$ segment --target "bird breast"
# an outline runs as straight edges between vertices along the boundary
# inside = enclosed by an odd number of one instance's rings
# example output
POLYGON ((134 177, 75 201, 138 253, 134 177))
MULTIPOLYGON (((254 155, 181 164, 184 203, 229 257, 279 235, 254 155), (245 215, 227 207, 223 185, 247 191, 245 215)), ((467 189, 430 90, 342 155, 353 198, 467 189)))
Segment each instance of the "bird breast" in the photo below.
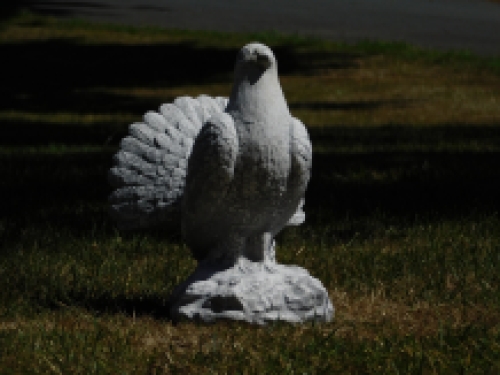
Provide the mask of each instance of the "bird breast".
POLYGON ((239 128, 239 147, 240 151, 235 168, 235 175, 242 184, 238 184, 241 189, 238 193, 241 201, 250 204, 259 204, 265 202, 274 206, 273 202, 280 199, 286 191, 287 183, 291 165, 289 132, 286 127, 278 127, 255 123, 249 123, 239 128))

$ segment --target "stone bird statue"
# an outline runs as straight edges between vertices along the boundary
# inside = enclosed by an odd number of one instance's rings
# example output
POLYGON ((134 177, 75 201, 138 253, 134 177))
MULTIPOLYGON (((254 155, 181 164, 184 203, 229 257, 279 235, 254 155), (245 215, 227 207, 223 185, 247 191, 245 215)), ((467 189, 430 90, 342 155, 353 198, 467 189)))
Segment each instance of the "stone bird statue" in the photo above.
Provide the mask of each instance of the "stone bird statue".
MULTIPOLYGON (((216 273, 244 263, 251 268, 251 264, 275 265, 274 238, 285 226, 301 224, 305 218, 303 210, 304 196, 311 172, 312 148, 306 128, 301 121, 291 115, 278 79, 277 62, 271 49, 260 43, 252 43, 242 47, 237 56, 234 74, 234 83, 229 98, 202 96, 177 98, 173 103, 161 105, 159 112, 146 112, 143 122, 131 124, 128 137, 123 139, 109 174, 109 181, 115 189, 110 198, 112 215, 123 228, 145 227, 180 222, 183 237, 199 264, 199 269, 177 293, 177 299, 197 281, 207 279, 216 273)), ((334 313, 327 295, 321 306, 326 308, 322 319, 334 313)), ((205 307, 198 303, 196 310, 211 309, 205 298, 205 307)), ((252 314, 253 318, 242 318, 249 321, 261 321, 252 314)), ((218 306, 219 313, 228 309, 218 306)), ((212 310, 211 318, 218 317, 212 310)), ((322 291, 321 300, 326 292, 322 291)))

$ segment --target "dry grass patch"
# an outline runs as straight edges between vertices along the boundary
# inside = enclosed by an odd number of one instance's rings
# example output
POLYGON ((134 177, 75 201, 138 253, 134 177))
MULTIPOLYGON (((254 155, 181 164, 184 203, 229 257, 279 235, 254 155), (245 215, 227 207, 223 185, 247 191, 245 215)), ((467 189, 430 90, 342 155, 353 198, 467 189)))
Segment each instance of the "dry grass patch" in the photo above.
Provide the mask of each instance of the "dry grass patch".
MULTIPOLYGON (((319 373, 350 373, 362 370, 375 374, 385 368, 412 369, 415 363, 429 370, 450 371, 450 360, 456 355, 472 356, 469 361, 479 354, 473 348, 480 350, 484 345, 466 333, 475 324, 485 323, 480 314, 492 312, 474 308, 464 315, 451 306, 402 308, 381 298, 365 297, 354 300, 338 290, 331 294, 339 312, 334 323, 315 325, 311 324, 299 325, 272 324, 260 327, 234 322, 222 321, 209 325, 187 322, 176 325, 147 317, 132 318, 118 314, 97 317, 80 310, 62 311, 45 314, 43 320, 19 323, 14 349, 21 349, 20 345, 34 346, 28 357, 22 350, 23 358, 28 358, 36 373, 43 373, 48 367, 52 372, 65 373, 69 370, 82 374, 94 368, 110 374, 115 370, 162 374, 185 372, 190 373, 274 373, 278 370, 289 374, 295 369, 313 369, 319 373), (462 335, 461 344, 447 340, 462 335), (445 341, 438 345, 433 342, 440 337, 445 341)), ((490 340, 498 335, 498 314, 489 317, 488 330, 483 333, 482 340, 490 340)), ((496 364, 494 345, 485 355, 490 366, 496 364)))
POLYGON ((355 66, 347 69, 332 69, 317 73, 314 77, 281 77, 284 89, 294 114, 311 127, 321 127, 338 125, 359 126, 377 126, 389 124, 399 124, 419 126, 435 126, 440 124, 497 125, 500 118, 500 76, 494 76, 476 69, 463 70, 458 73, 443 66, 425 66, 420 63, 405 61, 395 63, 386 57, 377 56, 358 59, 355 66))
POLYGON ((422 337, 434 336, 445 326, 452 329, 461 329, 473 325, 484 325, 492 328, 500 326, 500 311, 493 307, 487 307, 479 305, 469 305, 461 306, 456 303, 431 303, 427 301, 417 301, 411 305, 386 298, 383 292, 373 292, 369 295, 361 296, 356 296, 341 290, 330 291, 330 296, 336 308, 335 329, 338 336, 359 340, 376 340, 383 336, 397 335, 403 337, 407 336, 422 337))

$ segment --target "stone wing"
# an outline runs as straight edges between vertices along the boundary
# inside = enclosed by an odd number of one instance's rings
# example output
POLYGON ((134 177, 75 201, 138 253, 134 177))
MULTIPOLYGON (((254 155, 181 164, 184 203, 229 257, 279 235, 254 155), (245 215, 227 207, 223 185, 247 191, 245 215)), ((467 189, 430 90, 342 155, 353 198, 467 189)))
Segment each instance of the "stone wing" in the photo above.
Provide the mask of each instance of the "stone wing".
POLYGON ((197 244, 206 245, 207 240, 213 237, 213 233, 223 233, 225 228, 218 228, 218 219, 224 212, 225 198, 234 178, 234 169, 238 152, 238 138, 232 117, 225 113, 216 113, 205 123, 195 141, 192 152, 188 162, 188 169, 182 207, 182 229, 184 238, 191 249, 196 259, 201 260, 207 255, 203 252, 207 249, 200 249, 197 244))
POLYGON ((304 195, 310 178, 312 162, 312 147, 307 130, 303 123, 298 118, 293 118, 291 129, 291 160, 292 162, 289 183, 289 189, 293 190, 296 195, 301 198, 295 214, 291 217, 287 225, 301 225, 305 220, 305 214, 303 210, 304 201, 304 195))
POLYGON ((227 98, 202 96, 196 98, 179 97, 172 103, 163 104, 158 112, 150 111, 144 115, 143 121, 130 125, 128 135, 121 141, 120 149, 114 158, 114 164, 108 175, 108 179, 114 190, 110 197, 110 212, 120 228, 125 229, 146 228, 156 226, 167 227, 171 230, 179 228, 181 219, 181 202, 184 190, 187 162, 191 152, 194 140, 205 122, 215 113, 223 113, 227 104, 227 98))

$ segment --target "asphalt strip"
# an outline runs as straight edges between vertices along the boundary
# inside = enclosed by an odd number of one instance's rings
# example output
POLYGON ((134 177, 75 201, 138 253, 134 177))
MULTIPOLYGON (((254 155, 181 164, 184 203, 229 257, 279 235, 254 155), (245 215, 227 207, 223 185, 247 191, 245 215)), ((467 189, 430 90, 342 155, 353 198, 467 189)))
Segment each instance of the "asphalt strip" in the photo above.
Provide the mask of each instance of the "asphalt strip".
POLYGON ((63 17, 76 17, 99 22, 139 25, 150 25, 168 28, 238 32, 274 31, 304 35, 318 36, 337 41, 353 42, 363 40, 404 41, 424 47, 445 50, 468 50, 481 55, 500 56, 500 3, 483 0, 276 0, 235 0, 230 2, 226 0, 146 0, 107 0, 86 2, 71 0, 67 1, 34 1, 30 6, 36 10, 63 17))

